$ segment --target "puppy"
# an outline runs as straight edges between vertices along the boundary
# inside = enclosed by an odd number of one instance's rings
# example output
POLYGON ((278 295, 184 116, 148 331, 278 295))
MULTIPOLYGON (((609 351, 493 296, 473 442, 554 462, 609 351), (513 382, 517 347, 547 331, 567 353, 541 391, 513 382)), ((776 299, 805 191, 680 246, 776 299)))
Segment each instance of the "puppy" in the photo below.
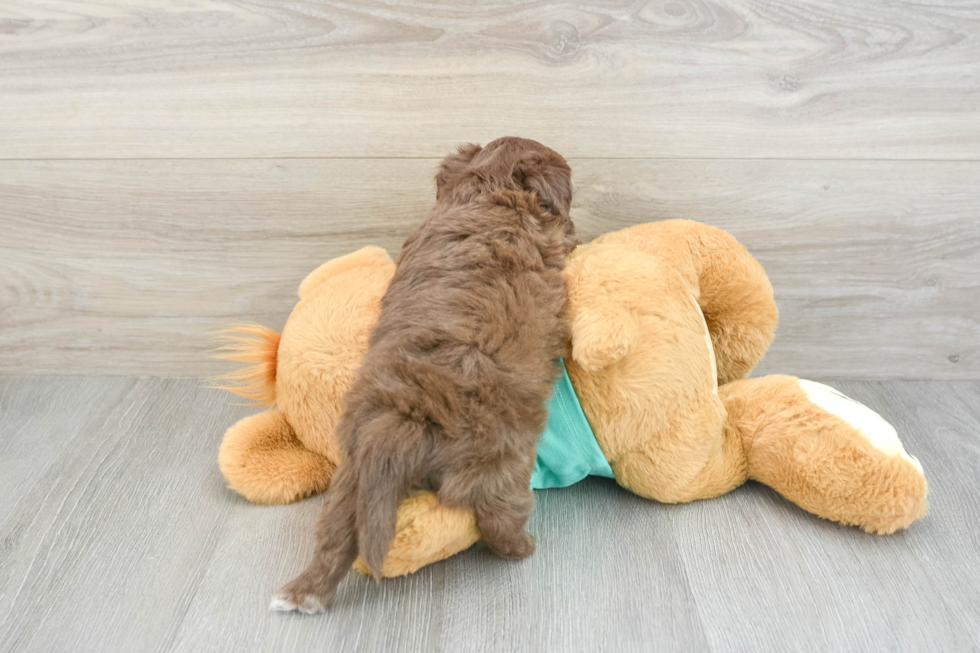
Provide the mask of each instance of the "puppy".
POLYGON ((306 570, 274 596, 272 609, 316 612, 331 605, 338 585, 360 552, 376 580, 395 533, 397 507, 401 501, 419 489, 433 490, 444 505, 471 509, 492 553, 505 558, 520 559, 534 552, 534 539, 523 529, 535 502, 530 487, 538 437, 547 420, 545 405, 558 374, 555 360, 564 356, 569 336, 565 313, 566 291, 563 276, 564 261, 577 242, 570 217, 571 169, 559 154, 532 140, 501 137, 486 146, 466 145, 442 162, 436 176, 437 202, 424 224, 405 242, 358 374, 346 397, 337 433, 344 455, 316 529, 317 547, 306 570))

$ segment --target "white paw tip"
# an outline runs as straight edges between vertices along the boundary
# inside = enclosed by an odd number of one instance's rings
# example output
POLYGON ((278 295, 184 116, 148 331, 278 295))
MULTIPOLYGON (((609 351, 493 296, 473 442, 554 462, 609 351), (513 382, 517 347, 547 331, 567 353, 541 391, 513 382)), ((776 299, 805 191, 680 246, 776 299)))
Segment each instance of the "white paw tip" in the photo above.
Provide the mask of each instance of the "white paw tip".
POLYGON ((275 595, 272 599, 269 608, 270 611, 281 611, 286 612, 296 610, 297 606, 287 599, 279 595, 275 595))
POLYGON ((307 595, 303 597, 301 603, 298 604, 281 594, 276 594, 273 598, 269 607, 270 611, 281 611, 285 612, 294 611, 298 611, 305 614, 313 614, 325 611, 325 607, 322 602, 312 595, 307 595))

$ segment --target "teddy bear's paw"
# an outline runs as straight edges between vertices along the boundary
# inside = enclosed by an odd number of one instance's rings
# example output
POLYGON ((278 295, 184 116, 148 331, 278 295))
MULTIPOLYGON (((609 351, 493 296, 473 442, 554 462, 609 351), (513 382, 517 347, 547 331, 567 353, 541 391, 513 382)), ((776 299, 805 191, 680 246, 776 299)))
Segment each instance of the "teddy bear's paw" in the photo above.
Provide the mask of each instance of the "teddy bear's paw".
POLYGON ((583 369, 588 372, 598 372, 613 362, 617 361, 626 353, 625 349, 613 348, 601 349, 597 347, 590 349, 582 347, 573 348, 573 359, 583 369))
POLYGON ((608 315, 604 315, 602 322, 583 319, 574 320, 572 326, 572 359, 586 371, 596 372, 617 362, 631 353, 636 345, 638 337, 638 328, 635 320, 626 311, 611 311, 608 315))
POLYGON ((810 402, 826 412, 836 416, 853 428, 873 447, 890 457, 898 456, 912 465, 921 476, 923 468, 919 460, 907 452, 900 440, 896 429, 875 411, 847 396, 831 386, 799 378, 798 383, 810 402))

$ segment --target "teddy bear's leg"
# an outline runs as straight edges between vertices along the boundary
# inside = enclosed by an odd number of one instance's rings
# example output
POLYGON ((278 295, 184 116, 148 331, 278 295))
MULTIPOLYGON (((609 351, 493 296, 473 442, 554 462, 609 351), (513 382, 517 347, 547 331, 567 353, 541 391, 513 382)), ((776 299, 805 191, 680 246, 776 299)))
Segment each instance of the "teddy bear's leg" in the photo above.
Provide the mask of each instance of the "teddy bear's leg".
MULTIPOLYGON (((424 566, 449 557, 468 548, 482 538, 474 514, 469 510, 447 507, 439 503, 436 495, 430 492, 420 492, 401 503, 398 510, 396 532, 383 565, 382 575, 386 577, 400 576, 412 573, 424 566)), ((363 559, 357 558, 354 569, 363 574, 369 573, 363 559)))
POLYGON ((775 375, 733 382, 721 387, 719 391, 729 415, 729 425, 741 434, 747 458, 749 477, 772 487, 792 502, 821 517, 844 524, 858 526, 871 533, 887 534, 908 526, 927 512, 927 484, 919 461, 907 454, 894 428, 872 410, 827 386, 793 377, 775 375))
POLYGON ((593 243, 616 243, 635 248, 652 255, 682 275, 702 310, 713 344, 719 384, 746 377, 762 358, 771 342, 778 322, 778 314, 771 285, 763 268, 737 239, 721 229, 688 220, 668 220, 638 225, 599 237, 593 243))
POLYGON ((618 483, 636 494, 664 503, 681 503, 710 498, 726 493, 744 483, 747 479, 745 455, 740 435, 726 424, 726 413, 718 396, 713 394, 686 406, 685 410, 661 415, 661 427, 654 426, 652 435, 640 444, 635 434, 654 425, 649 422, 642 426, 622 424, 623 430, 631 435, 631 445, 627 450, 607 454, 618 483))
POLYGON ((280 411, 273 409, 243 419, 227 430, 219 450, 219 466, 228 483, 228 487, 255 503, 268 504, 288 503, 325 490, 336 467, 329 459, 305 448, 298 440, 292 428, 280 411))

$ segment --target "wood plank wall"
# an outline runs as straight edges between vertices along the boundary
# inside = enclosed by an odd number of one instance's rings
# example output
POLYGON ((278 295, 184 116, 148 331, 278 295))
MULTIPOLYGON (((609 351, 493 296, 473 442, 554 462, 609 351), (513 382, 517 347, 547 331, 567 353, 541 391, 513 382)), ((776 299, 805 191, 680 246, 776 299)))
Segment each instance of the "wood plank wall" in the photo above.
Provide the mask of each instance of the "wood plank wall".
POLYGON ((585 238, 640 222, 677 217, 697 219, 728 229, 747 245, 770 272, 782 313, 781 331, 762 368, 820 378, 977 378, 980 373, 980 7, 975 2, 759 1, 426 2, 110 1, 17 0, 0 5, 0 373, 202 375, 226 369, 205 357, 208 330, 243 319, 280 327, 293 305, 297 283, 318 263, 370 243, 396 250, 433 202, 432 172, 439 158, 457 143, 517 134, 541 140, 570 157, 576 189, 574 217, 585 238))

